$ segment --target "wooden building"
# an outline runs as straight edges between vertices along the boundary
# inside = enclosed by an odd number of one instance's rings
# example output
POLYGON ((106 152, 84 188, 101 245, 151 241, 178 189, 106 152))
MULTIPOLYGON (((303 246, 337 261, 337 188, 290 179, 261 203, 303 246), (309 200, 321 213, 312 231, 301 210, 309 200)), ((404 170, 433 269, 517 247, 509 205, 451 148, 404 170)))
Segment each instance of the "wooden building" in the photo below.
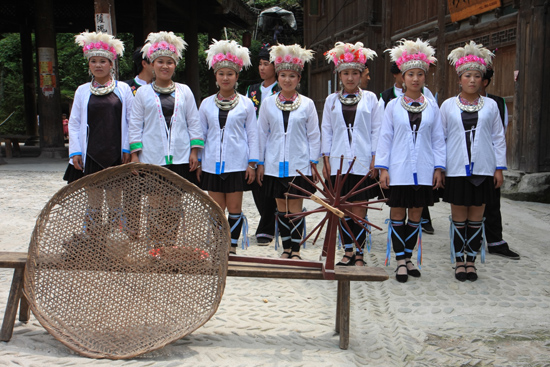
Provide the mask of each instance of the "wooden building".
POLYGON ((66 155, 61 120, 61 110, 57 68, 56 33, 72 33, 76 34, 85 30, 103 30, 109 33, 125 32, 133 34, 136 45, 126 45, 126 50, 133 50, 135 46, 142 45, 148 33, 161 30, 168 30, 183 34, 188 45, 186 51, 186 82, 193 92, 198 103, 200 97, 198 45, 198 33, 208 33, 210 37, 220 39, 224 27, 239 29, 252 29, 256 21, 256 14, 241 0, 213 0, 191 1, 161 0, 86 0, 79 1, 68 0, 0 0, 0 13, 2 17, 0 24, 0 32, 20 33, 23 58, 23 70, 27 134, 40 136, 42 155, 56 157, 66 155), (41 73, 45 70, 47 75, 36 76, 33 67, 33 53, 36 53, 37 70, 41 73), (35 33, 36 49, 32 48, 31 34, 35 33), (40 117, 40 128, 37 132, 37 113, 40 117))
POLYGON ((542 0, 471 0, 467 2, 455 0, 427 0, 423 1, 401 0, 376 1, 372 0, 304 0, 305 28, 305 45, 316 51, 316 58, 310 68, 310 95, 315 101, 320 113, 327 93, 335 91, 336 81, 332 66, 327 65, 323 53, 331 48, 336 41, 353 42, 360 41, 377 52, 379 57, 369 64, 371 79, 368 89, 378 94, 393 84, 393 77, 389 71, 390 65, 389 55, 383 51, 391 47, 401 38, 414 39, 418 37, 430 41, 437 51, 438 64, 430 69, 427 78, 428 88, 437 95, 439 103, 458 93, 456 73, 446 58, 451 50, 471 40, 481 43, 495 52, 494 69, 495 75, 487 91, 506 98, 510 122, 507 134, 509 168, 527 172, 550 172, 550 129, 545 117, 550 114, 550 68, 544 68, 546 57, 550 56, 550 14, 547 3, 542 0))

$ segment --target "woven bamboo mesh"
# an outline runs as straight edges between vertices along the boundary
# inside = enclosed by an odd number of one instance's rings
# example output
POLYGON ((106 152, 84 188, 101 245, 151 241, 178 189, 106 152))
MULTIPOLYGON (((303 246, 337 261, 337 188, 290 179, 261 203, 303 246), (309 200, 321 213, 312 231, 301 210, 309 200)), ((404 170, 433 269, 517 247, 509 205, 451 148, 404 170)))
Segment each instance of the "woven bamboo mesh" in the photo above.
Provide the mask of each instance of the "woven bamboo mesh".
POLYGON ((107 169, 85 177, 63 188, 51 198, 39 216, 31 240, 25 276, 24 292, 36 317, 45 328, 61 342, 82 355, 98 358, 129 358, 159 348, 192 332, 209 320, 219 306, 225 285, 230 237, 229 226, 221 208, 201 190, 179 176, 161 167, 142 164, 130 164, 107 169))

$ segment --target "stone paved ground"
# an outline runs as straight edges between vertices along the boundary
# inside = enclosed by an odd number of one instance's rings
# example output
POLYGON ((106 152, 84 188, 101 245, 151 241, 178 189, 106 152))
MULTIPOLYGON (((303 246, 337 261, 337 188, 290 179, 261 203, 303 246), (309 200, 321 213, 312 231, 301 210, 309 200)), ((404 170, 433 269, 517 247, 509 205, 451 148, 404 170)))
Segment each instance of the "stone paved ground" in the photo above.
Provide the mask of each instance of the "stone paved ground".
MULTIPOLYGON (((392 264, 386 268, 391 280, 381 283, 352 282, 352 303, 350 348, 346 351, 338 349, 338 337, 334 332, 336 284, 329 281, 228 278, 221 305, 212 319, 192 334, 160 350, 126 361, 93 360, 81 357, 69 350, 45 331, 33 316, 26 326, 17 321, 12 341, 0 344, 0 365, 35 366, 109 365, 120 366, 258 366, 320 366, 550 366, 550 205, 502 199, 505 239, 523 256, 519 262, 488 255, 486 264, 479 264, 479 279, 476 283, 455 281, 449 260, 448 231, 449 207, 441 202, 431 210, 436 234, 424 236, 424 264, 421 277, 402 284, 394 281, 392 264)), ((0 166, 0 251, 25 251, 37 216, 46 202, 64 183, 61 179, 65 164, 53 160, 10 159, 8 165, 0 166)), ((373 248, 366 261, 372 266, 384 266, 386 230, 373 234, 373 248)), ((12 274, 11 270, 0 269, 0 315, 4 312, 12 274)), ((253 256, 278 256, 272 247, 261 247, 251 240, 251 247, 242 253, 253 256)), ((255 230, 257 219, 251 195, 245 195, 244 212, 248 216, 251 229, 255 230)), ((308 243, 302 254, 306 259, 317 259, 320 249, 308 243)), ((388 215, 387 207, 380 212, 371 212, 370 219, 381 225, 388 215)), ((309 229, 318 221, 317 217, 308 219, 309 229)))

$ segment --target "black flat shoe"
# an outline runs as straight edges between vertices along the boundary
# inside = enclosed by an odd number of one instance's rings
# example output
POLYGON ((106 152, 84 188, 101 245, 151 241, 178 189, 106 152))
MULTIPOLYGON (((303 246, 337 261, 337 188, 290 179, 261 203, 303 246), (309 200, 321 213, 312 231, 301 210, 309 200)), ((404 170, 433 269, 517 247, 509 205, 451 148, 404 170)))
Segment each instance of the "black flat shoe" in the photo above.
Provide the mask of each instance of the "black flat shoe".
POLYGON ((474 270, 473 272, 466 272, 467 278, 467 280, 472 281, 472 282, 477 280, 478 278, 478 276, 476 272, 477 268, 473 265, 469 265, 465 266, 466 269, 471 268, 475 269, 474 270))
POLYGON ((296 259, 301 260, 303 259, 299 256, 301 255, 296 254, 292 254, 290 257, 290 259, 296 259))
POLYGON ((400 265, 399 264, 395 272, 396 274, 396 280, 399 282, 403 283, 407 282, 408 278, 408 274, 397 274, 397 270, 398 272, 399 268, 404 267, 406 268, 406 265, 404 264, 400 265))
MULTIPOLYGON (((407 271, 408 275, 412 276, 413 277, 417 277, 415 278, 421 277, 421 274, 419 270, 417 269, 408 269, 408 267, 407 266, 407 271)), ((411 263, 412 265, 412 261, 406 261, 406 264, 411 263)))
POLYGON ((466 268, 465 265, 457 265, 455 268, 455 278, 460 281, 463 282, 467 279, 467 274, 468 273, 464 272, 457 273, 456 270, 460 268, 466 268))
POLYGON ((340 261, 335 265, 338 266, 350 266, 354 265, 355 261, 355 254, 351 255, 353 256, 343 255, 343 259, 344 258, 349 260, 346 262, 340 261))
POLYGON ((289 259, 291 256, 291 251, 283 251, 280 256, 280 258, 285 259, 289 259))

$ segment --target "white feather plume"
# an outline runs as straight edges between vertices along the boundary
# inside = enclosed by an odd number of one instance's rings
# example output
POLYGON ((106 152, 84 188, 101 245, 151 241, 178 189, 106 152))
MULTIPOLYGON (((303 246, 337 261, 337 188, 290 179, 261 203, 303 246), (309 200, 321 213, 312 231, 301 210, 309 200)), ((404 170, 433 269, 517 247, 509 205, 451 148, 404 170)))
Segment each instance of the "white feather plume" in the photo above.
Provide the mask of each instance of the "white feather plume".
POLYGON ((214 56, 220 54, 220 53, 226 55, 230 53, 235 56, 242 60, 244 68, 248 68, 251 64, 249 52, 248 48, 242 46, 233 40, 222 40, 218 41, 213 38, 212 43, 207 51, 206 63, 211 69, 213 66, 214 56))
POLYGON ((91 43, 102 42, 114 48, 117 55, 122 57, 124 49, 124 45, 122 41, 109 34, 100 32, 87 32, 87 31, 75 36, 75 42, 82 47, 86 45, 91 43))
POLYGON ((492 59, 495 54, 486 48, 484 48, 482 44, 477 44, 472 40, 468 43, 466 43, 464 47, 459 47, 450 52, 448 59, 453 66, 455 66, 458 60, 465 56, 472 55, 482 58, 486 63, 489 67, 492 63, 492 59))
POLYGON ((182 53, 186 48, 187 44, 182 38, 176 35, 172 32, 161 31, 159 32, 151 32, 148 36, 145 44, 142 48, 142 54, 147 55, 150 48, 153 44, 158 43, 163 41, 174 46, 176 50, 177 59, 181 59, 182 53))

